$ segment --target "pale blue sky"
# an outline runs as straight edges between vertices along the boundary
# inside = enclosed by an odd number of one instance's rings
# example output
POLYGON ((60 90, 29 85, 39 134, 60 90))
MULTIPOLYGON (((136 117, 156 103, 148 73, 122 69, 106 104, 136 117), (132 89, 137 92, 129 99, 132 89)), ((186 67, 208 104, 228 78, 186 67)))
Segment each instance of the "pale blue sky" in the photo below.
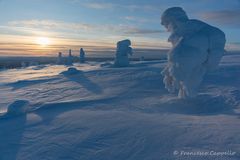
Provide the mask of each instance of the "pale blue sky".
POLYGON ((119 40, 127 38, 131 39, 135 48, 144 48, 157 49, 168 48, 169 44, 165 41, 169 35, 160 24, 160 17, 162 12, 169 7, 178 6, 183 7, 189 16, 191 18, 203 20, 222 29, 227 34, 227 49, 236 50, 240 50, 240 0, 203 0, 199 1, 179 0, 118 0, 114 1, 106 0, 0 0, 0 54, 8 53, 9 54, 23 53, 28 52, 29 54, 33 52, 45 54, 50 54, 69 48, 77 48, 83 46, 90 50, 102 50, 114 47, 115 43, 119 40), (48 37, 52 43, 48 47, 42 48, 34 46, 34 39, 38 37, 48 37), (36 48, 28 48, 31 46, 36 48))

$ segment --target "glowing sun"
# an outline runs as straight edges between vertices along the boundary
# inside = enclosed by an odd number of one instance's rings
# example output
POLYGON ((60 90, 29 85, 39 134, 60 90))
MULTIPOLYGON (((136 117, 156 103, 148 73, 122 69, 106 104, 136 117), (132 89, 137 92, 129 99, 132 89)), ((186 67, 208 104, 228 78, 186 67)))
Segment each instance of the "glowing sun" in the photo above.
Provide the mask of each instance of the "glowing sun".
POLYGON ((46 46, 50 44, 50 42, 49 38, 45 37, 39 37, 36 39, 36 43, 42 46, 46 46))

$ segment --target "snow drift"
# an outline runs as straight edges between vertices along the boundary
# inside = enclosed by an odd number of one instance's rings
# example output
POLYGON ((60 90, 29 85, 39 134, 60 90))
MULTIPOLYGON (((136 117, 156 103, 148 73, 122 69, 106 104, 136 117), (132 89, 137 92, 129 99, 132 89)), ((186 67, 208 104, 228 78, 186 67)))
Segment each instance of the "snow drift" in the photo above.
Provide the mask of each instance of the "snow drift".
POLYGON ((130 160, 189 159, 228 159, 235 160, 239 159, 240 147, 239 139, 240 135, 239 125, 240 101, 239 79, 240 55, 225 55, 219 69, 212 73, 208 73, 204 79, 198 96, 190 100, 180 100, 165 90, 162 81, 161 71, 167 63, 163 61, 137 62, 126 68, 102 67, 101 63, 96 62, 87 64, 74 64, 71 68, 64 66, 46 66, 36 71, 31 67, 19 69, 1 71, 0 84, 0 107, 2 114, 0 118, 0 160, 7 160, 16 159, 20 160, 31 159, 37 160, 48 159, 57 159, 61 160, 72 159, 89 160, 94 159, 103 160, 110 159, 121 160, 125 159, 130 160), (214 156, 188 156, 174 154, 181 151, 190 152, 224 152, 231 151, 234 155, 214 156), (14 112, 20 106, 20 113, 12 116, 6 116, 8 108, 14 112))

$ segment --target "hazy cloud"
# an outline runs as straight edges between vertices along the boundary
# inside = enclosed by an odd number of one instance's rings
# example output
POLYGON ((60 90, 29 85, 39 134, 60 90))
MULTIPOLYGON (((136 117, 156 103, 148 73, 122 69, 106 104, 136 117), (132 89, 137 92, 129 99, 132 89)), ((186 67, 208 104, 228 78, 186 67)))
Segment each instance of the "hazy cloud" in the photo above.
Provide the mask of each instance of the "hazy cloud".
POLYGON ((143 28, 139 28, 134 26, 126 25, 110 25, 106 24, 102 25, 96 25, 81 23, 69 23, 60 21, 48 20, 25 20, 23 21, 12 21, 7 24, 11 27, 22 27, 40 29, 55 30, 53 31, 59 30, 63 30, 67 32, 79 31, 80 32, 84 31, 84 33, 91 32, 96 32, 100 33, 105 32, 109 34, 118 34, 133 35, 152 34, 166 32, 161 30, 143 28))
POLYGON ((114 8, 114 4, 108 3, 84 3, 83 5, 88 8, 97 9, 107 9, 114 8))
POLYGON ((90 30, 94 28, 94 26, 89 24, 79 23, 68 23, 60 21, 48 20, 25 20, 21 21, 12 21, 8 23, 8 25, 13 26, 23 27, 36 28, 53 29, 64 29, 81 30, 90 30))
POLYGON ((155 29, 145 28, 141 28, 129 25, 121 24, 119 25, 106 25, 100 26, 101 30, 108 32, 111 31, 116 34, 133 35, 142 35, 151 34, 162 33, 166 31, 155 29))
POLYGON ((235 27, 240 27, 240 10, 222 10, 220 11, 216 11, 203 13, 201 14, 202 18, 213 21, 214 22, 225 25, 235 27))
POLYGON ((151 5, 126 5, 128 6, 123 6, 126 8, 131 11, 139 10, 146 11, 159 11, 159 7, 158 7, 151 5))
POLYGON ((144 29, 132 27, 128 27, 124 33, 127 34, 135 34, 139 35, 146 34, 151 34, 161 33, 165 32, 161 30, 149 29, 144 29))
MULTIPOLYGON (((143 11, 158 11, 159 9, 160 8, 152 5, 124 5, 123 5, 115 3, 106 3, 92 2, 88 2, 90 3, 85 3, 82 5, 88 8, 97 9, 118 9, 118 8, 122 9, 126 9, 130 11, 142 10, 143 11)), ((80 2, 79 0, 78 2, 80 2)))
POLYGON ((149 19, 138 17, 131 16, 127 16, 122 19, 124 19, 128 21, 130 21, 140 23, 156 23, 157 20, 156 19, 152 20, 154 19, 149 19))
POLYGON ((231 43, 227 43, 225 49, 229 51, 240 51, 240 42, 235 42, 231 43))

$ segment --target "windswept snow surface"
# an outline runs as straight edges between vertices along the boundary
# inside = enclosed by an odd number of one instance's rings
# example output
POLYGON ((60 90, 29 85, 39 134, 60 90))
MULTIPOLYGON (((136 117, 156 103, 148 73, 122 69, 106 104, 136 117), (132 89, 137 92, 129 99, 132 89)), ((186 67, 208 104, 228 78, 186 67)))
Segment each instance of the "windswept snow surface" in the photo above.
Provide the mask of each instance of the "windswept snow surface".
POLYGON ((240 55, 225 55, 220 67, 217 71, 206 75, 197 97, 190 100, 178 100, 175 95, 167 93, 162 82, 161 70, 167 63, 163 61, 137 62, 126 68, 117 68, 111 67, 110 63, 88 63, 69 67, 48 65, 21 69, 0 71, 0 106, 1 110, 0 123, 0 160, 48 160, 129 160, 171 160, 214 159, 223 160, 227 159, 236 160, 240 159, 240 113, 240 75, 240 55))

